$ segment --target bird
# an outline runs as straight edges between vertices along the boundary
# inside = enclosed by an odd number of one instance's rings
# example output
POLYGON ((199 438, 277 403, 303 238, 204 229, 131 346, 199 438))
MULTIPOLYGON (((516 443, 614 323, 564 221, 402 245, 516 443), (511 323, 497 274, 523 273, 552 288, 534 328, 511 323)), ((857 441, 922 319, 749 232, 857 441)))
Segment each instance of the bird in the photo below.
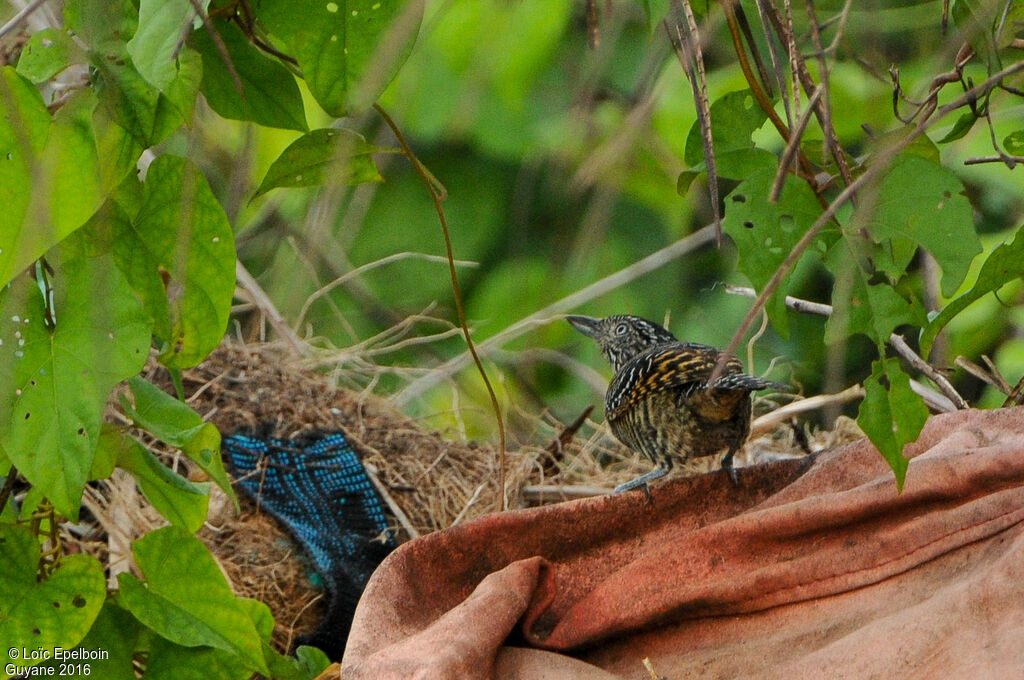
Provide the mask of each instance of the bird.
POLYGON ((649 496, 648 484, 666 475, 677 462, 712 455, 728 448, 721 465, 734 485, 739 485, 732 458, 749 436, 753 392, 769 388, 786 389, 785 385, 744 373, 740 360, 726 354, 721 374, 712 381, 710 376, 725 353, 711 346, 678 340, 667 328, 634 315, 614 315, 602 319, 570 314, 566 319, 572 326, 596 342, 614 370, 605 398, 605 415, 613 434, 630 449, 638 451, 655 464, 655 469, 615 487, 615 495, 641 487, 649 496))

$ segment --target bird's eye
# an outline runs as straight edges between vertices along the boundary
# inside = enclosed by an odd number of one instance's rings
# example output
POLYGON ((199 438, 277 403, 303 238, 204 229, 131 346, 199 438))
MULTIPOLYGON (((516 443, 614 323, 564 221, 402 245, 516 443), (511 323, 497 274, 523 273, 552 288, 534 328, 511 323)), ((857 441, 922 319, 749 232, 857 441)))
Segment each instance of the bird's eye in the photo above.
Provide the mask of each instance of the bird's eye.
POLYGON ((626 335, 629 329, 628 324, 624 323, 619 323, 616 327, 614 331, 615 335, 620 336, 626 335))

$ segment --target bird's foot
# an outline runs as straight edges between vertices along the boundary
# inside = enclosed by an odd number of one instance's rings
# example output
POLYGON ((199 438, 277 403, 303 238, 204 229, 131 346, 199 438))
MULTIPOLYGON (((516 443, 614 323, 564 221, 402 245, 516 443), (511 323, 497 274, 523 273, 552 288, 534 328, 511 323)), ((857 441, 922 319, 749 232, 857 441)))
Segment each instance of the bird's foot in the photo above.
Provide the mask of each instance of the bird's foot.
POLYGON ((642 488, 647 497, 648 502, 652 501, 648 484, 664 476, 668 473, 668 469, 659 467, 632 480, 616 486, 612 493, 616 495, 638 488, 642 488))
POLYGON ((730 450, 728 454, 722 459, 722 467, 727 473, 733 485, 738 487, 739 485, 738 473, 733 463, 734 450, 730 450))

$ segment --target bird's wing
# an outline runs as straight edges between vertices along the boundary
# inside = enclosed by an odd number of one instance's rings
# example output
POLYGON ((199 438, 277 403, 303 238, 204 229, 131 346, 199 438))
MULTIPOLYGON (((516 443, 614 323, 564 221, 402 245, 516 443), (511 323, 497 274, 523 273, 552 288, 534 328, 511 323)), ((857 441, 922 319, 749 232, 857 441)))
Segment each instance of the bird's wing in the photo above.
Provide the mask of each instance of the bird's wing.
MULTIPOLYGON (((707 381, 721 355, 720 351, 709 346, 692 343, 673 343, 655 347, 641 353, 623 367, 613 378, 606 396, 606 417, 615 418, 631 406, 648 398, 653 394, 667 389, 693 391, 707 387, 707 381)), ((715 384, 742 372, 742 366, 736 357, 729 357, 725 365, 723 375, 715 384)), ((733 384, 734 380, 722 385, 722 389, 744 389, 741 385, 733 384)))

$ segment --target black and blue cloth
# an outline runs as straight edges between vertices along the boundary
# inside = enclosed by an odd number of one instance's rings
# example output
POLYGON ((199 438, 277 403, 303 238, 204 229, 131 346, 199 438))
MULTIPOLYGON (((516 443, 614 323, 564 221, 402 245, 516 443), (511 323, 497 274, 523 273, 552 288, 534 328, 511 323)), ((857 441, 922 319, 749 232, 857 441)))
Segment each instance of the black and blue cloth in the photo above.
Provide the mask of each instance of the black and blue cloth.
POLYGON ((224 459, 236 479, 236 486, 260 508, 280 521, 306 550, 315 569, 323 579, 330 601, 328 613, 318 629, 298 642, 321 647, 333 660, 340 658, 351 624, 356 604, 372 572, 398 544, 388 524, 381 501, 359 458, 343 432, 334 431, 289 440, 256 433, 237 433, 223 439, 224 459))

